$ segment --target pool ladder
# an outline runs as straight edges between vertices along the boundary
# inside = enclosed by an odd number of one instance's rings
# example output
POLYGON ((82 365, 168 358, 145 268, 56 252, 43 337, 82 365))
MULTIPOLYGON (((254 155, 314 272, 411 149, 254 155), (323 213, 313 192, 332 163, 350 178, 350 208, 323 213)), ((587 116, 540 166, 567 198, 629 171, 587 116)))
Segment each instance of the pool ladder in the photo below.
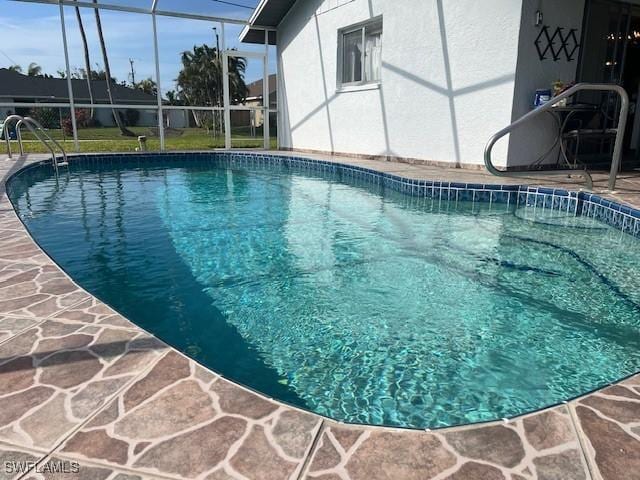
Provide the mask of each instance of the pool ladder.
POLYGON ((19 115, 10 115, 4 121, 2 130, 5 140, 7 148, 7 152, 9 159, 13 158, 12 153, 10 135, 10 126, 15 123, 14 131, 19 145, 20 153, 21 157, 25 155, 21 131, 23 125, 50 151, 52 158, 52 164, 57 173, 59 167, 64 166, 68 166, 68 160, 66 152, 62 146, 46 132, 40 123, 31 117, 23 117, 19 115), (57 157, 54 147, 58 148, 62 155, 62 161, 57 157))
POLYGON ((629 97, 624 88, 615 84, 603 84, 579 83, 560 94, 552 98, 546 103, 525 115, 498 132, 490 138, 485 148, 484 159, 487 170, 495 176, 509 177, 540 175, 559 175, 563 174, 581 176, 586 180, 588 190, 592 190, 593 184, 592 177, 586 169, 582 170, 573 169, 567 170, 550 169, 546 170, 526 170, 520 171, 500 170, 493 164, 492 157, 493 148, 498 140, 510 133, 517 127, 546 112, 552 111, 557 104, 581 91, 596 91, 617 93, 621 100, 618 124, 614 131, 616 135, 611 168, 608 183, 608 191, 614 191, 618 174, 620 170, 623 147, 623 143, 629 109, 629 97))

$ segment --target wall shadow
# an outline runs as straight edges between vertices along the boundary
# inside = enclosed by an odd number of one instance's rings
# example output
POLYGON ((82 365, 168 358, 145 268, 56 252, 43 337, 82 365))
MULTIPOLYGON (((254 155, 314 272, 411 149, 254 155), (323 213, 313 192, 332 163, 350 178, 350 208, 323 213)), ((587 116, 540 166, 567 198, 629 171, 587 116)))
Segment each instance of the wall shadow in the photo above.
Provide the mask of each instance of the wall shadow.
MULTIPOLYGON (((513 82, 516 80, 515 72, 501 75, 471 85, 456 89, 454 84, 443 0, 437 0, 438 27, 440 36, 443 61, 442 67, 445 75, 445 85, 440 85, 429 81, 401 67, 382 60, 382 69, 392 73, 412 82, 426 89, 439 94, 447 98, 450 118, 454 155, 455 166, 459 168, 462 164, 458 114, 456 108, 456 101, 459 97, 513 82)), ((323 87, 324 101, 314 107, 294 124, 290 126, 290 132, 296 131, 322 110, 326 111, 328 133, 332 152, 335 151, 334 135, 331 117, 331 104, 338 98, 337 94, 330 95, 327 88, 327 81, 324 62, 325 58, 322 48, 318 17, 313 15, 315 25, 323 87)), ((381 112, 382 124, 385 146, 385 152, 377 152, 389 156, 395 155, 391 146, 392 136, 389 130, 388 114, 385 101, 384 84, 379 90, 379 107, 381 112)), ((375 17, 372 0, 367 1, 369 18, 375 17)), ((289 118, 289 105, 286 103, 287 118, 289 118)))
POLYGON ((320 58, 320 62, 324 99, 324 103, 328 128, 329 139, 331 147, 331 152, 335 151, 331 118, 329 107, 329 98, 327 88, 327 82, 324 64, 324 57, 318 20, 318 16, 314 16, 314 20, 315 24, 318 50, 320 58))

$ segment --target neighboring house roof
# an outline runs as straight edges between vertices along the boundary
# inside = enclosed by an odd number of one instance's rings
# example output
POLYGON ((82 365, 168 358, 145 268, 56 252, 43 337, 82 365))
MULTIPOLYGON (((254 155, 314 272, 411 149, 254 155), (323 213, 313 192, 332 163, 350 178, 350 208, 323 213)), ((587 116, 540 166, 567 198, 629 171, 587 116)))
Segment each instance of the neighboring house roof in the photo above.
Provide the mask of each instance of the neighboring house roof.
MULTIPOLYGON (((264 30, 250 28, 254 26, 269 27, 276 28, 294 4, 296 0, 261 0, 252 15, 247 26, 243 30, 240 35, 240 42, 264 44, 264 30)), ((276 45, 276 37, 275 32, 270 32, 269 37, 269 44, 276 45)))
MULTIPOLYGON (((67 102, 69 99, 67 79, 49 78, 24 75, 4 68, 0 68, 0 98, 7 98, 16 100, 27 99, 45 100, 51 102, 67 102)), ((111 88, 115 102, 121 103, 157 105, 156 96, 148 94, 142 91, 117 84, 113 84, 111 88)), ((89 103, 88 85, 85 79, 72 79, 72 87, 75 101, 79 103, 89 103)), ((92 87, 95 103, 109 103, 105 80, 93 80, 92 87)))
MULTIPOLYGON (((263 98, 263 78, 247 85, 248 90, 247 99, 248 100, 259 98, 263 98)), ((271 74, 268 78, 268 92, 270 96, 277 91, 277 78, 275 74, 271 74)))

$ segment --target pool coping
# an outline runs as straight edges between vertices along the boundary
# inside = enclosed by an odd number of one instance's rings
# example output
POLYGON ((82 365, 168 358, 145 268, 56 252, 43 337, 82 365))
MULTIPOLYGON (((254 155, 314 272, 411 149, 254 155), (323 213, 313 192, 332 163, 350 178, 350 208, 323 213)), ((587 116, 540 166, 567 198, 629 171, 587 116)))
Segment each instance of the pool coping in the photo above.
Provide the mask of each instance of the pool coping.
MULTIPOLYGON (((210 385, 224 385, 224 392, 233 389, 238 405, 231 399, 226 407, 221 407, 219 392, 216 418, 223 414, 244 418, 254 431, 271 427, 259 423, 263 417, 256 419, 255 404, 268 404, 275 407, 279 418, 289 415, 298 418, 297 422, 309 428, 294 443, 304 444, 303 454, 296 457, 285 452, 271 432, 267 442, 283 463, 296 464, 294 468, 275 467, 270 478, 279 478, 286 469, 284 478, 313 478, 332 473, 355 478, 381 470, 368 470, 384 456, 386 464, 378 467, 401 471, 418 466, 416 471, 425 473, 430 467, 413 459, 411 468, 402 455, 389 459, 389 452, 402 446, 431 451, 441 464, 432 477, 443 478, 445 474, 476 475, 481 471, 499 471, 507 477, 519 475, 523 478, 534 478, 542 471, 557 468, 560 461, 565 472, 583 472, 582 478, 618 478, 605 475, 609 468, 603 448, 594 438, 593 430, 602 427, 598 422, 613 422, 618 426, 624 424, 609 412, 610 404, 619 409, 629 403, 640 402, 640 375, 634 375, 611 385, 560 404, 508 419, 426 431, 388 427, 349 425, 278 402, 248 388, 238 385, 203 367, 164 343, 163 352, 112 397, 107 398, 87 418, 46 448, 34 441, 16 440, 17 436, 5 438, 0 427, 0 451, 23 451, 39 457, 33 468, 43 467, 54 458, 76 460, 85 466, 174 479, 175 472, 148 466, 138 468, 130 457, 124 463, 113 460, 91 442, 79 442, 78 438, 86 439, 97 430, 91 428, 91 421, 103 414, 112 401, 146 378, 170 355, 188 363, 191 372, 203 370, 214 379, 210 385), (495 455, 502 449, 518 451, 516 460, 495 455), (329 462, 327 456, 339 457, 339 461, 329 462), (487 451, 483 442, 489 444, 494 451, 487 451), (550 443, 540 437, 545 437, 555 437, 550 443)), ((0 201, 0 232, 26 232, 25 246, 30 241, 45 258, 38 261, 58 270, 75 289, 84 294, 78 302, 61 307, 52 314, 32 316, 39 322, 0 341, 0 349, 5 349, 32 329, 51 322, 77 322, 88 328, 97 325, 87 320, 71 320, 62 318, 81 304, 90 303, 92 309, 109 308, 74 282, 33 240, 8 201, 4 188, 10 177, 40 162, 35 158, 2 180, 3 197, 0 201)), ((608 200, 589 194, 542 187, 525 191, 513 186, 485 188, 475 184, 465 184, 465 190, 487 190, 489 203, 501 192, 506 192, 507 203, 514 191, 519 200, 523 194, 527 205, 544 207, 550 195, 552 209, 556 197, 566 198, 570 208, 580 209, 580 204, 597 205, 622 215, 624 223, 615 222, 616 215, 607 216, 623 231, 627 216, 633 214, 608 200)), ((392 188, 407 193, 442 198, 444 191, 464 190, 457 182, 436 182, 420 181, 352 165, 327 162, 367 175, 376 175, 390 180, 392 188)), ((244 444, 256 443, 246 454, 256 456, 258 461, 234 461, 243 448, 234 445, 234 454, 215 467, 235 476, 241 469, 262 468, 260 457, 266 457, 264 445, 253 439, 252 433, 244 437, 244 444)), ((33 250, 26 249, 31 256, 11 258, 11 262, 33 265, 33 250)), ((156 338, 133 323, 123 328, 156 338)), ((0 315, 13 320, 26 316, 11 311, 0 315)), ((269 155, 246 153, 263 159, 269 155)), ((640 438, 629 436, 631 441, 640 443, 640 438)), ((126 420, 124 415, 110 423, 126 420)), ((144 453, 156 448, 147 446, 144 453)), ((92 157, 99 162, 100 154, 92 157)), ((180 472, 179 477, 191 477, 180 472)), ((303 429, 297 424, 293 430, 303 429)))

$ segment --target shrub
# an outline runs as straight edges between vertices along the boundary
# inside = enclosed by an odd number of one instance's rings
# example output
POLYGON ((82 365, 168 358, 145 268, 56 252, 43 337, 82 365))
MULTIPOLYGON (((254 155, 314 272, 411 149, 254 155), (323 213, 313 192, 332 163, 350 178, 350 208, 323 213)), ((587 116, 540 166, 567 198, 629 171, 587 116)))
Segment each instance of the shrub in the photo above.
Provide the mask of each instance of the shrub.
MULTIPOLYGON (((94 127, 99 126, 99 122, 91 116, 90 110, 86 109, 77 109, 75 112, 76 123, 78 128, 90 128, 94 127)), ((69 112, 64 117, 62 121, 62 128, 65 134, 70 136, 73 135, 73 128, 71 118, 69 112)))

